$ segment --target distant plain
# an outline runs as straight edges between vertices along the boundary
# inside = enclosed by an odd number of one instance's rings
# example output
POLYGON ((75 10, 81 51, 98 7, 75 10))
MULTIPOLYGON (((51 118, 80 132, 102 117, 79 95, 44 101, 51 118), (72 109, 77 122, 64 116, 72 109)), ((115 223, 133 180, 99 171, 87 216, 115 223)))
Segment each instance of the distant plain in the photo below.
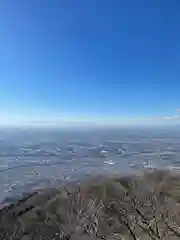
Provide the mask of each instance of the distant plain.
POLYGON ((17 197, 20 197, 22 193, 35 190, 41 188, 54 186, 57 184, 68 181, 80 180, 92 175, 103 174, 121 174, 121 175, 140 172, 145 169, 160 168, 172 168, 178 170, 180 169, 180 129, 177 127, 167 127, 159 128, 121 128, 81 129, 38 129, 28 128, 26 129, 0 128, 0 201, 17 197))

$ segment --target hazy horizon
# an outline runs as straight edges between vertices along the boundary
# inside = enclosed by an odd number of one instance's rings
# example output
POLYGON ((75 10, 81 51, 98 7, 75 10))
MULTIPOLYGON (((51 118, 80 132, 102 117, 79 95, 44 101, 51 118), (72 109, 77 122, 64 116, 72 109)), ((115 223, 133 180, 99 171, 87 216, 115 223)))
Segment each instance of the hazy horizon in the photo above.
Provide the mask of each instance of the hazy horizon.
POLYGON ((40 117, 35 119, 31 119, 31 117, 27 118, 20 118, 13 119, 13 115, 11 119, 6 118, 6 119, 1 118, 0 121, 0 126, 3 127, 3 126, 8 127, 42 127, 51 127, 55 128, 62 127, 136 127, 143 126, 141 127, 148 126, 175 126, 180 124, 180 119, 179 110, 176 110, 175 113, 177 115, 171 116, 165 116, 143 117, 145 118, 139 117, 109 117, 109 118, 105 116, 100 118, 96 117, 92 118, 85 116, 86 117, 81 116, 81 118, 70 116, 65 118, 58 117, 60 118, 54 117, 54 118, 51 116, 46 118, 40 117))

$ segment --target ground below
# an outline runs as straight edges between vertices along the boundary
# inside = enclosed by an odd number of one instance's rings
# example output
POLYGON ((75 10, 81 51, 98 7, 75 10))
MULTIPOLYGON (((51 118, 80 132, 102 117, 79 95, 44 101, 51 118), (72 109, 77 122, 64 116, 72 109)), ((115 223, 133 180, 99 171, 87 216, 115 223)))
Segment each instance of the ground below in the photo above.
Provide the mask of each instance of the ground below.
POLYGON ((171 172, 157 171, 149 173, 145 173, 141 176, 128 176, 124 177, 116 176, 106 177, 98 176, 78 184, 70 184, 65 187, 60 187, 53 189, 48 189, 30 194, 19 201, 3 208, 0 212, 0 239, 23 240, 81 240, 86 240, 105 239, 109 240, 118 239, 144 239, 157 239, 161 240, 170 239, 180 239, 180 175, 171 172))

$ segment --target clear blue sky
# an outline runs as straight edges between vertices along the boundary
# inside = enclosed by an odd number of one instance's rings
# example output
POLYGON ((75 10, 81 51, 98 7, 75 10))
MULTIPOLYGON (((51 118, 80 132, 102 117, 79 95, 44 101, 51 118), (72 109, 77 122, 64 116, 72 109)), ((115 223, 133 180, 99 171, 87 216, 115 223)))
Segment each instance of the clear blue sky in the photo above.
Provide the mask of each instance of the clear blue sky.
POLYGON ((152 118, 169 116, 173 118, 177 113, 176 109, 180 108, 180 0, 174 0, 63 0, 1 0, 0 5, 0 14, 1 18, 0 27, 0 122, 27 121, 49 121, 70 120, 115 119, 131 120, 144 119, 149 122, 152 118))

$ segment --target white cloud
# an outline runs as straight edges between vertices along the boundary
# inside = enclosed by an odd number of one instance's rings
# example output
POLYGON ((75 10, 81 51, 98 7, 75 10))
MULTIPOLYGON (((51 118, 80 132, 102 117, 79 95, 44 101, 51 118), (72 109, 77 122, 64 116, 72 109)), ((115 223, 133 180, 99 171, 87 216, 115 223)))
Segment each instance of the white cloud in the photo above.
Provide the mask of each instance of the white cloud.
POLYGON ((173 116, 169 116, 163 117, 163 120, 171 121, 180 119, 180 116, 175 115, 173 116))

